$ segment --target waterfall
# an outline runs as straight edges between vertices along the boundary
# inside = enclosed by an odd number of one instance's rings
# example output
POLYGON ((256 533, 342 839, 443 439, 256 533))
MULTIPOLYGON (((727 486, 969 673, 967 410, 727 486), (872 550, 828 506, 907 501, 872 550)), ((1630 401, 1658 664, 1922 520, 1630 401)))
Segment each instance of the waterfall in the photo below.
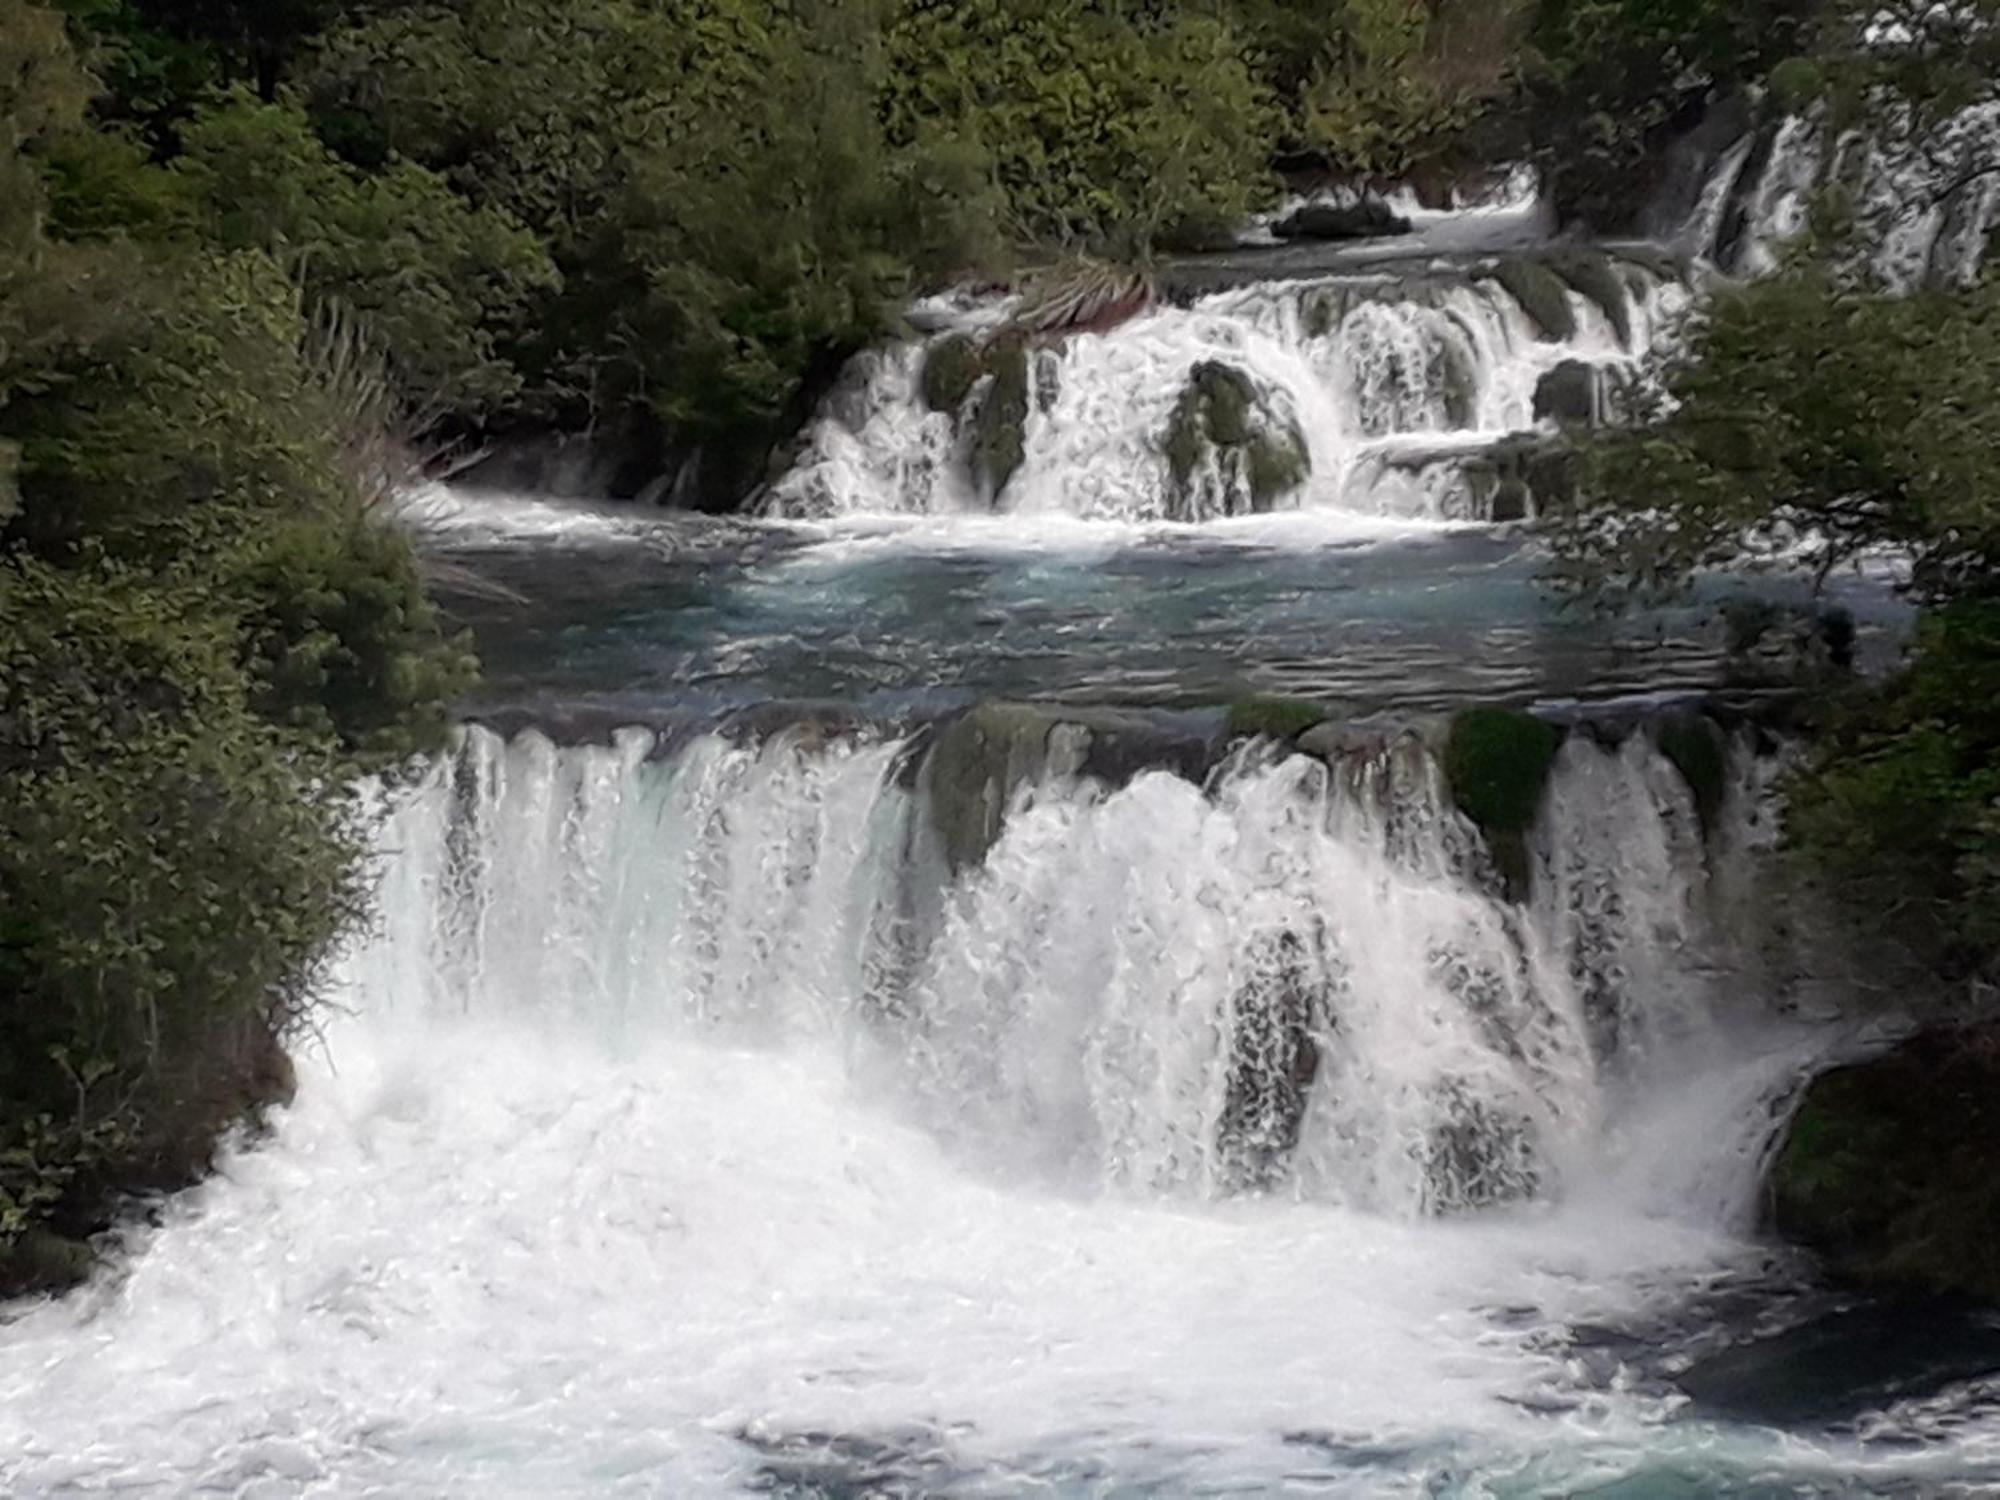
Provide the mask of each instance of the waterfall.
POLYGON ((1976 278, 2000 219, 2000 102, 1986 101, 1967 106, 1938 123, 1919 126, 1904 112, 1887 110, 1867 128, 1836 128, 1823 111, 1785 116, 1764 124, 1721 157, 1680 240, 1683 249, 1738 275, 1763 275, 1775 269, 1786 247, 1805 231, 1816 195, 1836 185, 1850 197, 1866 261, 1884 286, 1903 291, 1921 285, 1964 284, 1976 278))
MULTIPOLYGON (((1729 947, 1711 919, 1709 862, 1728 836, 1703 837, 1686 784, 1641 732, 1613 750, 1574 735, 1560 756, 1533 845, 1535 897, 1524 904, 1503 897, 1481 839, 1452 807, 1433 754, 1413 735, 1340 759, 1242 749, 1198 783, 1164 768, 1107 784, 1075 753, 1020 760, 982 795, 1006 799, 989 848, 946 849, 947 796, 968 796, 965 769, 930 764, 951 752, 887 738, 813 739, 792 730, 754 743, 705 734, 664 753, 637 731, 608 746, 558 748, 533 731, 510 742, 472 728, 457 753, 386 824, 382 928, 349 965, 358 1003, 453 1015, 473 1010, 614 1036, 694 1033, 768 1046, 811 1038, 834 1045, 950 1147, 991 1167, 1095 1190, 1214 1198, 1257 1187, 1401 1218, 1557 1197, 1606 1167, 1592 1154, 1625 1093, 1718 1056, 1721 1039, 1772 1017, 1731 996, 1729 947)), ((1747 1177, 1724 1213, 1742 1213, 1747 1177)))
POLYGON ((1514 889, 1451 801, 1427 739, 1356 731, 1318 754, 1140 739, 1129 716, 1070 723, 1018 710, 909 734, 798 725, 760 737, 626 733, 592 746, 473 729, 422 784, 380 797, 380 920, 346 957, 324 1036, 302 1049, 299 1100, 207 1183, 127 1227, 117 1269, 68 1299, 15 1310, 0 1336, 0 1487, 11 1493, 803 1494, 1240 1493, 1431 1494, 1469 1481, 1496 1492, 1575 1493, 1612 1475, 1726 1492, 1745 1475, 1838 1473, 1859 1456, 1753 1430, 1679 1426, 1668 1361, 1706 1328, 1688 1299, 1773 1283, 1768 1256, 1739 1239, 1777 1102, 1826 1038, 1777 1014, 1783 989, 1745 968, 1729 919, 1755 869, 1758 757, 1732 746, 1733 791, 1706 818, 1648 733, 1570 733, 1525 846, 1527 889, 1514 889))
POLYGON ((808 433, 803 454, 764 502, 770 515, 797 520, 871 515, 1055 515, 1122 521, 1201 520, 1268 510, 1299 510, 1424 522, 1493 519, 1493 485, 1410 482, 1424 468, 1476 469, 1501 438, 1550 426, 1537 401, 1542 380, 1563 364, 1581 365, 1606 385, 1632 380, 1689 299, 1684 284, 1649 263, 1581 249, 1564 258, 1473 259, 1458 269, 1354 272, 1235 288, 1156 308, 1104 333, 1047 342, 1021 356, 1026 398, 1019 405, 1020 462, 995 491, 975 460, 995 379, 989 375, 958 410, 932 410, 924 398, 926 364, 969 336, 1003 350, 1006 303, 964 309, 959 326, 862 355, 808 433), (1244 479, 1230 452, 1204 452, 1210 483, 1175 475, 1174 457, 1202 371, 1219 367, 1242 386, 1252 428, 1273 436, 1286 460, 1268 486, 1244 479), (1206 498, 1182 500, 1176 485, 1206 498))

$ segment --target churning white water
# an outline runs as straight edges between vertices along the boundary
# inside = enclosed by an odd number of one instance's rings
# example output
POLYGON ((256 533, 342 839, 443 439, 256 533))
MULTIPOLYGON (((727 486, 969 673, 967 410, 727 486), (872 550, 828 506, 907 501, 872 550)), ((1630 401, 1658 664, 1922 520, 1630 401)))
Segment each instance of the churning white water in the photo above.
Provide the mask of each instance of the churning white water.
POLYGON ((1713 1494, 1778 1471, 1797 1480, 1921 1466, 1673 1419, 1671 1390, 1579 1350, 1577 1328, 1661 1313, 1764 1260, 1742 1237, 1774 1100, 1823 1042, 1775 1015, 1767 983, 1730 955, 1724 874, 1753 799, 1704 841, 1686 790, 1641 735, 1615 750, 1572 739, 1532 843, 1537 899, 1501 901, 1477 838, 1440 799, 1431 758, 1412 741, 1338 762, 1240 755, 1201 787, 1158 771, 1113 788, 1053 770, 1026 786, 982 865, 949 875, 932 787, 905 744, 803 736, 567 749, 470 731, 461 753, 385 820, 382 930, 348 962, 343 1000, 274 1133, 139 1233, 122 1273, 0 1330, 0 1487, 9 1492, 451 1495, 1563 1494, 1643 1474, 1707 1474, 1713 1494))
POLYGON ((1240 373, 1254 390, 1259 421, 1302 438, 1306 463, 1300 482, 1271 500, 1274 509, 1335 511, 1436 521, 1490 520, 1481 499, 1425 470, 1456 469, 1504 436, 1541 426, 1535 400, 1539 381, 1558 365, 1573 361, 1604 372, 1604 380, 1633 380, 1691 298, 1685 285, 1640 265, 1611 260, 1604 273, 1618 290, 1617 315, 1557 281, 1554 295, 1568 306, 1575 332, 1552 340, 1501 282, 1447 269, 1432 279, 1366 274, 1250 286, 1201 298, 1191 308, 1161 307, 1107 333, 1045 344, 1030 356, 1022 463, 998 496, 989 493, 969 455, 978 433, 962 412, 929 410, 921 391, 924 365, 951 333, 871 350, 849 370, 850 388, 824 406, 804 452, 766 501, 772 515, 798 519, 895 514, 1057 516, 1156 522, 1170 516, 1169 424, 1198 366, 1218 363, 1240 373))

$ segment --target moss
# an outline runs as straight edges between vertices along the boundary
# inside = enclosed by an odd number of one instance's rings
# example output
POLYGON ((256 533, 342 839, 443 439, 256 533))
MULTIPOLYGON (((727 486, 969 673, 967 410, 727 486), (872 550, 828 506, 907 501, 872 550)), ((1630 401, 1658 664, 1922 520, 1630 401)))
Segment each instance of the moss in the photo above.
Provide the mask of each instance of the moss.
POLYGON ((1571 248, 1550 252, 1545 263, 1569 287, 1597 305, 1613 326, 1621 342, 1629 346, 1632 338, 1631 308, 1625 285, 1609 257, 1602 250, 1571 248))
POLYGON ((1727 794, 1727 746, 1721 729, 1706 715, 1692 714, 1668 720, 1659 727, 1657 737, 1661 753, 1674 765, 1689 788, 1704 830, 1713 830, 1727 794))
POLYGON ((1255 392, 1247 376, 1230 366, 1216 361, 1204 361, 1193 367, 1191 387, 1200 403, 1207 437, 1219 446, 1239 446, 1248 442, 1252 435, 1251 416, 1255 401, 1255 392))
POLYGON ((1879 1059, 1831 1070, 1809 1086, 1774 1165, 1769 1191, 1773 1218, 1781 1233, 1818 1251, 1838 1274, 1864 1283, 2000 1299, 2000 1177, 1990 1167, 2000 1149, 2000 1031, 1990 1025, 1915 1037, 1879 1059))
POLYGON ((1487 834, 1524 834, 1539 811, 1551 766, 1562 737, 1558 729, 1528 713, 1480 706, 1463 711, 1452 722, 1446 750, 1445 771, 1454 799, 1461 810, 1487 834))
POLYGON ((1246 450, 1247 479, 1253 510, 1260 513, 1269 510, 1274 499, 1302 485, 1311 467, 1302 435, 1293 426, 1280 434, 1260 433, 1252 438, 1246 450))
POLYGON ((1769 73, 1767 83, 1772 99, 1783 112, 1790 114, 1801 114, 1824 97, 1828 90, 1827 76, 1819 61, 1806 57, 1793 57, 1777 64, 1769 73))
POLYGON ((989 499, 997 499, 1025 459, 1025 431, 1029 410, 1028 356, 1024 345, 1012 342, 990 352, 987 361, 992 380, 981 402, 976 422, 973 449, 974 472, 989 499))
POLYGON ((961 409, 984 370, 984 358, 979 345, 969 334, 954 334, 933 345, 925 356, 920 379, 921 394, 926 405, 931 411, 952 414, 961 409))
POLYGON ((1227 735, 1232 739, 1261 737, 1289 741, 1326 721, 1328 714, 1322 707, 1307 701, 1283 698, 1252 698, 1232 703, 1228 708, 1227 735))
POLYGON ((1244 373, 1217 360, 1197 363, 1170 418, 1163 446, 1172 480, 1167 513, 1170 520, 1195 520, 1190 484, 1206 456, 1214 453, 1229 459, 1223 470, 1225 481, 1241 487, 1241 498, 1232 502, 1232 508, 1245 502, 1253 513, 1268 510, 1273 500, 1302 483, 1310 469, 1305 440, 1294 422, 1275 426, 1267 413, 1259 412, 1255 388, 1244 373))
POLYGON ((85 1282, 95 1266, 95 1256, 88 1244, 41 1228, 30 1229, 0 1252, 0 1298, 63 1293, 85 1282))
POLYGON ((1564 342, 1573 337, 1576 331, 1574 312, 1569 302, 1567 288, 1561 277, 1539 261, 1524 259, 1500 261, 1492 275, 1533 321, 1545 341, 1564 342))

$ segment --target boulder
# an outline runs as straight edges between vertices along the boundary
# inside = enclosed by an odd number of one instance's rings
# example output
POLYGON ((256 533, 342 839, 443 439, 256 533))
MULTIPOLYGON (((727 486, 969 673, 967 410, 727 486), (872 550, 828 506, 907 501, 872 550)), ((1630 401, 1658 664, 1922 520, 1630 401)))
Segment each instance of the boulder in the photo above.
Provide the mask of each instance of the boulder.
POLYGON ((1147 770, 1165 769, 1199 784, 1215 761, 1220 747, 1211 729, 1186 716, 1150 714, 1135 710, 994 701, 980 704, 942 727, 917 768, 917 786, 949 868, 959 870, 980 864, 1000 834, 1007 809, 1020 789, 1055 777, 1088 776, 1116 786, 1147 770))
POLYGON ((1549 370, 1538 381, 1534 396, 1533 410, 1536 421, 1552 420, 1560 425, 1591 426, 1597 424, 1599 413, 1599 371, 1593 366, 1577 360, 1567 360, 1549 370))
POLYGON ((1341 241, 1406 235, 1413 231, 1410 221, 1397 214, 1378 198, 1364 198, 1350 204, 1308 203, 1274 225, 1273 232, 1278 238, 1341 241))
POLYGON ((1197 364, 1170 418, 1164 445, 1171 476, 1165 518, 1183 522, 1270 510, 1280 497, 1302 485, 1311 469, 1305 438, 1295 422, 1278 418, 1267 409, 1247 375, 1224 362, 1209 360, 1197 364))
POLYGON ((1022 344, 1011 342, 989 351, 986 362, 991 375, 974 420, 971 456, 973 477, 987 503, 996 503, 1025 458, 1026 425, 1030 408, 1028 353, 1022 344))
POLYGON ((1241 979, 1234 996, 1229 1077, 1217 1140, 1229 1185, 1240 1190, 1266 1188, 1276 1180, 1298 1143, 1309 1094, 1321 1066, 1317 1029, 1330 1023, 1325 967, 1311 942, 1289 928, 1254 935, 1240 961, 1241 979))
POLYGON ((1768 1182, 1772 1222, 1781 1235, 1818 1252, 1832 1271, 1849 1280, 1882 1288, 1964 1294, 1987 1302, 2000 1301, 2000 1065, 2000 1023, 1987 1022, 1920 1034, 1872 1060, 1837 1067, 1811 1082, 1792 1120, 1768 1182))
POLYGON ((1541 338, 1550 342, 1566 342, 1576 335, 1576 323, 1566 284, 1553 270, 1539 260, 1517 258, 1499 262, 1490 273, 1535 324, 1541 338))
POLYGON ((921 394, 926 406, 934 412, 956 414, 964 405, 984 370, 984 355, 977 341, 967 333, 956 333, 939 340, 925 354, 920 377, 921 394))
POLYGON ((1528 833, 1541 807, 1553 762, 1564 737, 1558 728, 1526 712, 1477 706, 1460 712, 1451 722, 1444 753, 1445 779, 1456 805, 1484 835, 1505 894, 1516 901, 1526 896, 1529 877, 1528 833))

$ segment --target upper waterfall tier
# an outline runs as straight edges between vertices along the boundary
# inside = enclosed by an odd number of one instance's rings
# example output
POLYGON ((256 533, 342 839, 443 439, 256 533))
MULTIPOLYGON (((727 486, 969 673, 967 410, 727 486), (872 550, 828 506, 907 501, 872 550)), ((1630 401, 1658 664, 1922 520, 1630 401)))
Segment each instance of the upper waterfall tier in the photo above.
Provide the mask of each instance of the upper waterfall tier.
POLYGON ((1830 189, 1839 188, 1851 204, 1861 252, 1882 284, 1895 289, 1970 282, 1977 276, 2000 221, 2000 101, 1975 103, 1935 124, 1916 125, 1890 111, 1867 129, 1839 126, 1822 110, 1770 119, 1729 139, 1709 162, 1692 161, 1701 188, 1692 203, 1675 202, 1671 191, 1655 210, 1666 221, 1655 226, 1682 251, 1738 276, 1768 275, 1806 229, 1816 200, 1830 189))
POLYGON ((1690 294, 1665 258, 1638 249, 1545 248, 1529 252, 1347 265, 1315 274, 1287 261, 1276 279, 1197 295, 1184 307, 1135 293, 1115 308, 1128 319, 1104 331, 1057 338, 1024 332, 1018 300, 970 300, 941 309, 939 332, 861 355, 810 429, 803 454, 766 499, 767 513, 797 520, 869 515, 1052 515, 1151 522, 1197 522, 1288 509, 1438 522, 1510 519, 1533 509, 1538 463, 1532 444, 1495 449, 1505 436, 1595 417, 1662 338, 1690 294))

